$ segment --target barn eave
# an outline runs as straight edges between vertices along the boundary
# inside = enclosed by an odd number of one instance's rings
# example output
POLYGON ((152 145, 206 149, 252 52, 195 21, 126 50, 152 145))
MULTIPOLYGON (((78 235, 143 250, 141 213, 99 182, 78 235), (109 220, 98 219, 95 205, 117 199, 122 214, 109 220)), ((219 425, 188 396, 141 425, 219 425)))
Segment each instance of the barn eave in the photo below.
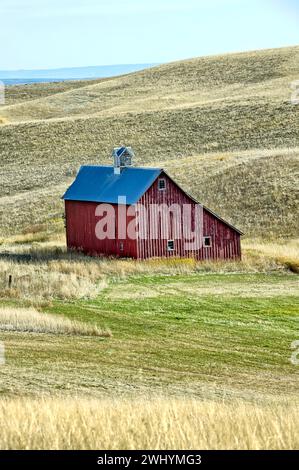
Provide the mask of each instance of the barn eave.
POLYGON ((191 195, 180 186, 164 169, 161 169, 161 173, 163 172, 183 193, 195 203, 201 205, 205 211, 206 210, 208 212, 220 221, 235 231, 242 236, 244 233, 233 225, 226 221, 213 211, 198 201, 191 195))

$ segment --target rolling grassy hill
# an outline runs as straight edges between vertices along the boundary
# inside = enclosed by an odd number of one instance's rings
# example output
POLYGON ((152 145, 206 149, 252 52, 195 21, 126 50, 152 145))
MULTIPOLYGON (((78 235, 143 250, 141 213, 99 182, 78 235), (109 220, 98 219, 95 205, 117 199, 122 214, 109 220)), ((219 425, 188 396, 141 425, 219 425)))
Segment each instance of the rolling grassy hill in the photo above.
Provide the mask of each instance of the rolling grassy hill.
POLYGON ((110 162, 111 147, 123 143, 133 146, 136 152, 136 163, 146 165, 162 165, 194 195, 211 208, 243 230, 247 236, 294 237, 297 232, 298 189, 299 106, 290 104, 291 84, 299 76, 299 47, 287 48, 200 58, 165 65, 120 77, 89 82, 71 82, 13 87, 8 93, 8 104, 0 108, 0 162, 2 177, 0 192, 0 212, 3 220, 0 236, 7 236, 41 223, 62 227, 58 222, 63 208, 58 198, 71 180, 80 164, 110 162))
MULTIPOLYGON (((5 101, 6 105, 11 105, 24 102, 30 100, 35 100, 49 96, 52 94, 61 93, 67 91, 71 89, 73 90, 77 88, 86 86, 90 84, 90 80, 70 80, 66 81, 43 83, 37 83, 22 85, 14 85, 6 87, 5 96, 5 101)), ((98 80, 93 80, 93 83, 97 83, 98 80)), ((98 81, 104 80, 106 79, 99 79, 98 81)))

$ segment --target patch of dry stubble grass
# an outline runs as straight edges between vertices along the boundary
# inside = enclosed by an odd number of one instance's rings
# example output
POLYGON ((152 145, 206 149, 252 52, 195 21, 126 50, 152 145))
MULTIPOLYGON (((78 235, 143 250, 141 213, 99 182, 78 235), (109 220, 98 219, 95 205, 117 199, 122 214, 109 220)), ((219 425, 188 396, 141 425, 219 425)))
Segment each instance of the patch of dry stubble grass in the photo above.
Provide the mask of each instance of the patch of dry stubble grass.
POLYGON ((255 404, 240 401, 234 402, 215 402, 207 400, 177 399, 158 398, 154 401, 145 399, 127 400, 120 399, 108 400, 69 399, 0 399, 0 408, 1 433, 0 442, 0 449, 189 449, 298 449, 298 405, 287 403, 272 403, 267 405, 255 404))

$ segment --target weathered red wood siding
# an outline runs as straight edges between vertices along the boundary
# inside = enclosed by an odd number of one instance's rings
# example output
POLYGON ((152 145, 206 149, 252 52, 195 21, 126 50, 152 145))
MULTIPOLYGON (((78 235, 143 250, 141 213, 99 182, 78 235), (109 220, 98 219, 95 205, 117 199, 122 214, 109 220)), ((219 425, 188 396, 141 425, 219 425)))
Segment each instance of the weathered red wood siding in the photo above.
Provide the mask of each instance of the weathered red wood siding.
MULTIPOLYGON (((192 251, 185 251, 184 240, 174 240, 174 251, 167 251, 167 239, 161 238, 161 227, 159 227, 160 235, 159 239, 150 239, 150 227, 147 220, 147 239, 132 240, 128 238, 119 240, 117 223, 118 215, 118 206, 114 205, 116 221, 115 239, 108 239, 100 240, 96 237, 95 230, 96 224, 100 218, 94 214, 99 203, 89 202, 65 201, 67 246, 92 255, 108 255, 144 259, 152 257, 194 257, 200 260, 241 259, 240 234, 207 210, 203 208, 203 225, 202 237, 211 236, 212 247, 205 247, 192 251), (124 248, 121 250, 121 243, 124 248)), ((141 198, 139 202, 149 209, 150 204, 165 204, 169 206, 173 204, 191 204, 193 215, 195 210, 196 203, 175 184, 167 175, 164 174, 160 176, 166 179, 166 189, 161 192, 158 188, 158 181, 157 179, 141 198)), ((127 217, 127 226, 130 221, 133 217, 127 217)), ((169 239, 173 239, 173 234, 169 233, 169 239)))
MULTIPOLYGON (((179 204, 181 207, 184 204, 192 204, 192 214, 195 207, 195 203, 175 184, 170 180, 166 174, 161 174, 160 178, 166 178, 166 189, 162 191, 158 189, 158 178, 140 199, 140 203, 147 208, 148 216, 146 225, 147 239, 138 239, 137 248, 138 258, 143 259, 150 257, 189 257, 193 256, 197 257, 198 253, 184 250, 184 240, 174 240, 174 251, 168 251, 167 246, 167 240, 173 238, 172 227, 168 238, 162 238, 161 231, 161 227, 158 228, 160 232, 160 237, 157 239, 150 239, 151 224, 154 222, 149 220, 150 208, 151 205, 160 205, 165 204, 170 207, 173 204, 179 204)), ((181 230, 183 225, 183 220, 181 220, 181 230)), ((156 216, 154 220, 158 220, 156 216)))
POLYGON ((227 225, 205 209, 203 211, 203 236, 211 236, 212 247, 201 247, 199 258, 201 260, 209 260, 207 259, 218 260, 241 259, 241 253, 240 234, 232 228, 227 225))
MULTIPOLYGON (((174 251, 167 251, 167 239, 151 240, 149 223, 147 223, 147 239, 143 240, 139 239, 137 243, 137 254, 138 258, 143 259, 151 257, 195 257, 196 259, 203 260, 211 259, 215 260, 220 259, 240 259, 241 255, 240 242, 240 234, 220 220, 204 208, 203 211, 203 226, 202 237, 211 236, 211 247, 202 247, 201 249, 192 251, 185 251, 184 240, 175 240, 174 247, 174 251)), ((192 208, 192 214, 194 214, 196 203, 186 194, 165 174, 160 176, 166 179, 166 189, 161 192, 158 188, 158 181, 157 179, 141 198, 140 203, 148 208, 152 204, 166 204, 170 206, 173 204, 191 204, 192 208)))
MULTIPOLYGON (((91 255, 101 255, 124 256, 135 258, 137 257, 137 251, 136 240, 123 239, 119 240, 117 235, 118 229, 117 225, 118 215, 118 209, 117 205, 113 205, 116 216, 116 224, 115 239, 108 239, 100 240, 96 237, 95 230, 96 225, 101 217, 95 215, 96 208, 98 203, 91 202, 65 201, 66 230, 67 238, 67 244, 68 248, 76 249, 91 255), (121 244, 123 244, 123 250, 121 250, 121 244)), ((132 217, 127 217, 128 224, 132 217)))

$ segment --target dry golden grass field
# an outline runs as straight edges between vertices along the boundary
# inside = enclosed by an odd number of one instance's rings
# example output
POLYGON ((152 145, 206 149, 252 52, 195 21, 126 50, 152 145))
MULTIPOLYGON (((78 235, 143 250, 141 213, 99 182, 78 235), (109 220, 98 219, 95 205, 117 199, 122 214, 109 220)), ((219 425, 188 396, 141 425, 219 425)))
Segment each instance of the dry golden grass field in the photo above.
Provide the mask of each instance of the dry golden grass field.
POLYGON ((120 400, 52 399, 43 399, 39 401, 32 399, 0 399, 0 413, 2 426, 1 439, 3 449, 135 449, 249 449, 298 448, 298 421, 296 417, 299 411, 298 406, 285 403, 269 403, 265 406, 235 401, 229 402, 206 400, 201 401, 195 400, 164 399, 159 397, 155 399, 120 400))
POLYGON ((298 449, 298 366, 292 362, 292 343, 298 339, 299 285, 299 239, 298 235, 299 177, 299 107, 291 103, 291 82, 299 78, 299 47, 200 58, 168 64, 124 76, 101 80, 12 86, 7 89, 5 106, 0 107, 0 393, 1 449, 183 448, 222 449, 298 449), (242 242, 242 261, 202 263, 189 259, 150 260, 143 262, 120 259, 92 258, 66 250, 60 197, 82 163, 110 163, 111 148, 120 144, 131 145, 136 152, 136 165, 163 166, 189 193, 245 232, 242 242))

